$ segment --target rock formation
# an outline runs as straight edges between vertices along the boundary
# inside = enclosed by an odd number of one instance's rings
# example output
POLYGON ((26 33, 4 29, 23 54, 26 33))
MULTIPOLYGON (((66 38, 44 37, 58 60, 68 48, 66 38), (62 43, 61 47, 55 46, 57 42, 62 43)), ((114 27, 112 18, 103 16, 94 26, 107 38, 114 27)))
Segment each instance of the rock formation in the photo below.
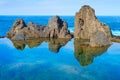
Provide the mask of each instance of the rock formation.
POLYGON ((90 46, 94 47, 99 46, 105 46, 111 44, 110 39, 112 36, 110 29, 106 24, 102 23, 96 18, 94 9, 93 9, 89 6, 86 5, 82 7, 79 12, 76 13, 75 18, 75 25, 74 38, 81 39, 86 39, 90 40, 90 46), (99 39, 98 37, 99 35, 99 39), (105 39, 107 40, 104 40, 105 39))
POLYGON ((28 27, 25 23, 24 20, 20 19, 15 21, 15 22, 11 30, 7 33, 7 37, 13 40, 24 40, 34 38, 72 38, 72 36, 69 30, 68 29, 67 23, 61 19, 59 18, 61 17, 56 16, 54 17, 49 19, 49 23, 48 26, 43 26, 38 24, 34 24, 31 22, 28 23, 28 27))
POLYGON ((72 38, 72 34, 71 36, 69 29, 68 31, 68 26, 66 22, 61 19, 60 18, 59 16, 55 16, 55 17, 49 19, 48 28, 49 26, 50 33, 50 37, 55 38, 53 37, 64 38, 72 38))

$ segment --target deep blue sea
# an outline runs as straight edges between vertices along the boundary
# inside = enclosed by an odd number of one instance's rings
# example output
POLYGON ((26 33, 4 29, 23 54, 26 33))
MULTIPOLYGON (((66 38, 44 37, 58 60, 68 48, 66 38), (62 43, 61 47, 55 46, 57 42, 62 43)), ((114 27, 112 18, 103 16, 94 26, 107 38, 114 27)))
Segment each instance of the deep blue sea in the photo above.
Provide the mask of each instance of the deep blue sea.
MULTIPOLYGON (((111 46, 108 47, 96 48, 85 47, 85 46, 79 44, 79 42, 75 41, 73 40, 75 39, 67 40, 51 40, 41 39, 26 41, 12 41, 6 38, 0 38, 0 80, 120 80, 120 43, 114 42, 113 42, 111 46)), ((31 21, 31 22, 40 24, 45 25, 48 23, 48 19, 52 16, 0 16, 0 36, 5 36, 7 31, 11 28, 13 24, 16 19, 22 18, 25 20, 26 24, 31 21)), ((98 19, 103 22, 107 24, 111 29, 113 34, 116 35, 120 35, 120 17, 118 16, 98 16, 98 19)), ((74 29, 74 17, 72 16, 62 16, 60 17, 68 22, 68 27, 73 33, 74 29)))

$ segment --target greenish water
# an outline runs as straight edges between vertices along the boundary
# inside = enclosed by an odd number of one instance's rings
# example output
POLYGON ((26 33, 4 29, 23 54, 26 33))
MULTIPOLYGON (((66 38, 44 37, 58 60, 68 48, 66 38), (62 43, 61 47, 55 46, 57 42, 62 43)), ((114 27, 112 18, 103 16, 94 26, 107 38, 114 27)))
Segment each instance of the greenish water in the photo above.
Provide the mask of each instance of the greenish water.
POLYGON ((118 43, 114 43, 110 46, 108 47, 96 48, 92 48, 88 46, 83 46, 80 41, 77 41, 73 39, 72 40, 60 39, 52 40, 54 39, 43 39, 24 41, 12 41, 6 38, 1 38, 0 41, 0 80, 120 80, 120 44, 118 43))

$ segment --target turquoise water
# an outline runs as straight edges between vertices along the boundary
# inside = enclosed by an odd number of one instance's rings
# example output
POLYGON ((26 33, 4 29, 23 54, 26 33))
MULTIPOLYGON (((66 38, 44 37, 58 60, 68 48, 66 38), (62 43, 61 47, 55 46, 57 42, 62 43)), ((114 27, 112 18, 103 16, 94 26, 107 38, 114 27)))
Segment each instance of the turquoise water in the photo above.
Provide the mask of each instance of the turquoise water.
POLYGON ((94 48, 85 47, 76 42, 74 44, 74 39, 70 40, 44 40, 45 39, 41 40, 24 42, 13 42, 6 38, 2 38, 1 40, 0 38, 0 51, 1 49, 0 56, 0 80, 119 80, 120 78, 120 43, 113 43, 111 46, 103 48, 98 48, 94 49, 94 48))
MULTIPOLYGON (((92 48, 88 46, 85 46, 81 45, 80 41, 75 40, 74 42, 74 39, 69 40, 63 39, 43 39, 43 38, 35 40, 21 41, 12 41, 6 38, 0 38, 0 80, 120 80, 120 43, 113 42, 111 46, 99 48, 92 48)), ((52 17, 50 16, 0 16, 0 36, 5 36, 7 31, 10 29, 16 19, 21 18, 23 18, 27 24, 30 21, 44 25, 48 24, 48 18, 52 17)), ((108 24, 110 27, 114 35, 120 35, 120 17, 104 16, 98 16, 99 20, 104 22, 108 24)), ((73 25, 74 27, 74 17, 72 16, 61 16, 61 18, 67 21, 69 29, 72 31, 74 30, 73 25)))

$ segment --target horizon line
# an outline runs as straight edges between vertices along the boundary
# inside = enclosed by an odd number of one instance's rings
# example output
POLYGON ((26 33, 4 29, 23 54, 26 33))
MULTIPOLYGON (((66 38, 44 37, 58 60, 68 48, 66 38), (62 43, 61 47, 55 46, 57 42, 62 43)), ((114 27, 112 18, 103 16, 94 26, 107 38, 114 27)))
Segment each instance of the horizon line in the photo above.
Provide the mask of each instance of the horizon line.
MULTIPOLYGON (((8 15, 4 14, 6 15, 0 14, 0 16, 76 16, 74 15, 28 15, 30 14, 26 15, 22 15, 24 14, 20 15, 15 14, 9 15, 8 15)), ((120 16, 120 15, 95 15, 98 16, 120 16)))

